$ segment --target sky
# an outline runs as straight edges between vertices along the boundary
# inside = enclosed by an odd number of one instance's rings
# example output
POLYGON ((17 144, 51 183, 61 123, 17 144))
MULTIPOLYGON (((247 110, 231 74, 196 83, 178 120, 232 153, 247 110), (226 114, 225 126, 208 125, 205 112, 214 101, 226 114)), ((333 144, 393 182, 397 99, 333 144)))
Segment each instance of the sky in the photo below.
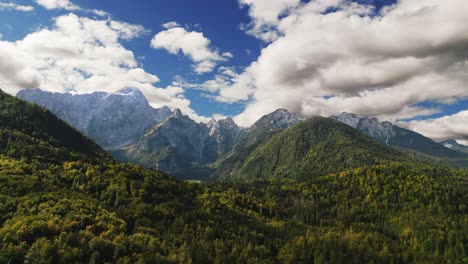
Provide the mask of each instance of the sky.
POLYGON ((173 109, 178 108, 195 120, 205 122, 212 118, 232 117, 239 125, 248 126, 262 116, 280 108, 285 108, 303 118, 319 115, 326 116, 343 112, 349 112, 391 121, 437 140, 453 138, 462 143, 468 142, 468 0, 309 0, 170 0, 0 0, 0 88, 15 95, 19 90, 33 88, 56 92, 89 93, 96 91, 114 92, 127 87, 139 88, 153 107, 168 106, 173 109))

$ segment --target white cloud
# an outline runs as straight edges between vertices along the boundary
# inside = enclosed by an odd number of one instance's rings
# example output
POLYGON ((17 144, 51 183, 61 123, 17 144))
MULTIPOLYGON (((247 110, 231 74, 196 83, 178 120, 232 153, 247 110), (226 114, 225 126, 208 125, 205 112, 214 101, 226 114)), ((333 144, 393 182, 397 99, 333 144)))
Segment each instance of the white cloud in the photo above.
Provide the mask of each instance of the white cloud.
POLYGON ((115 21, 113 20, 111 21, 110 22, 110 27, 121 34, 121 38, 125 40, 128 40, 140 37, 141 35, 150 32, 143 27, 143 26, 139 25, 135 25, 119 21, 115 21))
POLYGON ((50 10, 55 9, 64 9, 69 11, 78 10, 81 8, 70 1, 68 0, 36 0, 36 3, 44 7, 45 8, 50 10))
POLYGON ((140 89, 147 97, 151 105, 157 107, 168 106, 173 109, 178 108, 195 119, 206 121, 206 119, 197 115, 190 107, 190 101, 183 96, 184 90, 179 87, 160 88, 154 85, 160 79, 155 75, 147 72, 139 66, 132 52, 121 45, 120 41, 134 38, 140 36, 144 30, 142 27, 111 20, 97 20, 81 17, 74 14, 70 14, 54 18, 55 24, 52 28, 41 29, 26 36, 21 40, 14 42, 0 41, 0 88, 11 94, 16 94, 19 90, 27 88, 38 88, 49 91, 57 92, 90 93, 96 91, 114 92, 121 89, 131 87, 140 89))
POLYGON ((468 12, 468 2, 456 0, 402 0, 378 13, 370 6, 361 5, 345 0, 319 0, 302 3, 298 1, 286 1, 240 0, 241 4, 248 5, 252 23, 248 29, 263 29, 255 37, 272 42, 261 51, 259 58, 237 76, 231 78, 214 93, 217 100, 225 102, 249 100, 248 107, 235 120, 242 125, 249 125, 263 115, 281 107, 294 111, 304 117, 320 114, 327 115, 345 111, 387 119, 408 118, 432 114, 439 110, 417 106, 419 102, 432 101, 448 104, 468 96, 468 75, 468 24, 465 17, 468 12), (265 34, 275 36, 268 39, 265 34))
POLYGON ((235 56, 230 52, 224 52, 223 54, 222 52, 222 56, 226 58, 232 58, 235 56))
POLYGON ((249 9, 249 14, 253 21, 248 25, 242 25, 242 29, 246 30, 248 34, 255 36, 265 41, 271 41, 275 40, 278 36, 278 32, 276 29, 280 20, 279 21, 279 17, 288 13, 292 9, 300 4, 300 0, 277 0, 273 1, 269 0, 239 0, 240 6, 247 6, 249 9))
POLYGON ((29 5, 20 5, 13 3, 0 3, 0 10, 13 10, 25 12, 33 11, 34 9, 34 7, 29 5))
POLYGON ((164 29, 165 28, 168 29, 176 27, 181 27, 179 26, 181 25, 176 22, 172 21, 167 23, 166 23, 162 25, 164 29))
POLYGON ((79 6, 74 4, 69 0, 35 0, 37 4, 49 10, 57 9, 61 9, 69 11, 80 11, 86 13, 93 14, 102 17, 108 17, 111 15, 110 14, 102 10, 94 9, 84 9, 79 6))
POLYGON ((110 14, 102 10, 92 9, 91 10, 87 10, 90 12, 102 17, 110 16, 110 14))
POLYGON ((408 127, 413 130, 426 136, 438 141, 449 139, 455 139, 459 141, 464 143, 468 142, 468 110, 465 110, 450 116, 445 116, 440 118, 424 120, 420 121, 412 121, 406 124, 408 127))
POLYGON ((194 31, 190 32, 181 27, 170 27, 170 28, 155 35, 151 42, 151 47, 155 49, 165 49, 170 53, 175 55, 181 53, 190 58, 195 64, 193 67, 195 72, 199 74, 210 72, 215 68, 217 63, 221 61, 225 61, 233 55, 229 53, 223 54, 227 56, 219 55, 219 52, 210 46, 210 40, 203 35, 203 33, 194 31))

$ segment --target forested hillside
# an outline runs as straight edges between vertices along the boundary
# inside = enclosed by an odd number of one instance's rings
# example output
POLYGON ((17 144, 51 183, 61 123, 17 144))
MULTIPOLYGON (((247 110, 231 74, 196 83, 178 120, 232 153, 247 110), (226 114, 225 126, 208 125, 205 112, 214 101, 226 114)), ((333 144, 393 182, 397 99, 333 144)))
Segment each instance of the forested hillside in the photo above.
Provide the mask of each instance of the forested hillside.
POLYGON ((366 136, 354 129, 337 121, 320 117, 314 118, 304 121, 274 136, 256 148, 248 157, 239 169, 231 173, 234 178, 254 179, 259 178, 293 178, 297 179, 326 174, 371 164, 392 161, 403 161, 409 159, 402 154, 366 136))
POLYGON ((0 146, 0 263, 371 263, 467 263, 468 205, 467 171, 410 163, 364 164, 356 168, 333 174, 307 177, 305 181, 290 178, 224 183, 198 184, 179 181, 160 173, 113 161, 93 143, 65 125, 47 111, 2 94, 0 98, 2 140, 0 146))

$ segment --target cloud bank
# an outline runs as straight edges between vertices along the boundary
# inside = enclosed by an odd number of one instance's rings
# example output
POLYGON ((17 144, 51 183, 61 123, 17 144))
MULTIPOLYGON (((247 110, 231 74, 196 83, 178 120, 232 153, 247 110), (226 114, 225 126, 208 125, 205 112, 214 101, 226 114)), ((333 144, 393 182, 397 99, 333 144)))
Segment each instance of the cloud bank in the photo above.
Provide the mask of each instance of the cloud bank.
POLYGON ((112 20, 96 20, 71 14, 55 17, 53 27, 49 29, 43 29, 29 34, 17 42, 0 41, 0 88, 11 94, 16 94, 19 90, 27 88, 39 88, 43 90, 56 92, 91 93, 95 91, 101 91, 114 92, 121 89, 130 87, 139 88, 145 95, 153 106, 157 107, 168 106, 172 108, 179 108, 185 113, 198 120, 204 120, 204 118, 197 115, 190 107, 190 101, 183 96, 184 90, 180 87, 173 86, 161 88, 154 85, 160 80, 156 75, 147 72, 139 66, 132 51, 128 50, 122 45, 121 41, 134 39, 144 33, 145 29, 140 26, 112 20))
POLYGON ((409 128, 420 133, 425 135, 433 139, 440 141, 448 139, 455 139, 463 144, 468 145, 468 110, 466 110, 449 116, 445 116, 440 118, 423 120, 421 121, 412 121, 408 123, 409 128))
POLYGON ((293 0, 270 1, 262 0, 240 0, 240 5, 248 7, 252 22, 245 29, 248 33, 268 43, 257 60, 241 72, 231 76, 220 73, 212 82, 221 82, 217 89, 206 90, 218 101, 227 102, 248 101, 247 109, 234 119, 242 125, 249 125, 263 115, 281 107, 298 113, 303 117, 318 115, 326 116, 344 111, 385 119, 410 118, 435 114, 439 109, 419 106, 421 102, 431 101, 443 104, 450 104, 468 96, 468 51, 468 24, 465 17, 468 12, 468 2, 456 0, 400 0, 396 4, 377 10, 371 6, 344 0, 317 0, 306 3, 293 0))

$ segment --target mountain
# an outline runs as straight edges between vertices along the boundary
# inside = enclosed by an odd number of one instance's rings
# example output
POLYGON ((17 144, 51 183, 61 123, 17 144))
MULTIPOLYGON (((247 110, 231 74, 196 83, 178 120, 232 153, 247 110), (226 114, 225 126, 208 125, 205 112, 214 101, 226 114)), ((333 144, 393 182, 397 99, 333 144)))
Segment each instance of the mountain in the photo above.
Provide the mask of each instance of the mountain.
POLYGON ((218 156, 222 156, 226 154, 230 151, 232 147, 237 141, 239 137, 242 130, 229 116, 228 118, 216 121, 217 120, 212 119, 207 125, 210 130, 209 135, 216 139, 218 147, 218 156))
MULTIPOLYGON (((77 95, 46 92, 36 89, 29 89, 18 92, 17 97, 43 106, 92 139, 108 151, 120 161, 131 162, 149 168, 154 168, 182 178, 204 177, 216 170, 221 171, 230 166, 228 161, 233 155, 247 157, 250 150, 260 142, 277 132, 299 122, 298 117, 283 108, 263 117, 251 127, 247 129, 242 129, 230 118, 219 120, 212 120, 207 125, 198 123, 185 116, 178 110, 173 113, 169 108, 153 109, 139 89, 126 89, 113 93, 97 92, 90 94, 77 95)), ((218 173, 212 177, 218 178, 218 173)))
POLYGON ((147 167, 155 168, 162 171, 171 173, 172 175, 189 179, 194 178, 195 167, 199 164, 206 164, 215 161, 218 156, 217 149, 217 142, 215 138, 210 136, 210 128, 204 124, 195 122, 187 116, 183 115, 178 108, 169 117, 146 130, 144 135, 133 144, 122 149, 114 152, 115 157, 147 167))
POLYGON ((437 158, 460 159, 468 159, 468 155, 445 147, 434 141, 422 135, 410 130, 399 127, 387 121, 381 123, 377 118, 361 117, 355 114, 343 113, 329 118, 339 121, 359 130, 365 134, 389 146, 412 152, 420 153, 437 158))
POLYGON ((452 139, 450 139, 443 141, 439 142, 439 143, 447 148, 465 153, 467 153, 468 155, 468 146, 463 145, 458 143, 456 140, 452 139))
POLYGON ((378 119, 374 118, 365 117, 361 117, 357 115, 348 113, 343 113, 336 116, 332 116, 331 118, 346 124, 350 126, 359 130, 365 134, 371 137, 388 145, 391 139, 396 136, 396 133, 391 122, 386 121, 381 123, 378 119))
POLYGON ((46 92, 38 89, 28 89, 20 91, 17 95, 18 98, 43 106, 74 127, 97 142, 100 145, 106 149, 117 149, 135 142, 143 133, 146 129, 155 124, 168 117, 171 113, 170 109, 166 107, 159 109, 152 108, 140 90, 128 88, 114 93, 97 92, 90 94, 77 95, 46 92))
MULTIPOLYGON (((237 182, 191 183, 170 178, 164 174, 112 160, 95 144, 42 107, 27 103, 0 92, 0 263, 291 263, 466 263, 467 184, 468 171, 422 164, 396 163, 369 165, 332 174, 296 180, 289 178, 237 182)), ((320 150, 325 162, 347 157, 370 159, 379 152, 390 157, 394 151, 349 127, 331 120, 315 118, 280 131, 290 143, 297 142, 296 146, 271 139, 264 149, 278 150, 282 168, 289 166, 293 173, 301 164, 281 153, 285 151, 294 157, 296 148, 300 158, 305 150, 310 150, 303 161, 308 162, 314 159, 314 149, 320 150), (356 153, 350 153, 351 144, 359 144, 356 153), (319 147, 314 143, 323 141, 324 147, 319 147)), ((168 123, 183 122, 184 117, 176 110, 168 123)), ((265 160, 265 165, 268 171, 272 160, 265 160)), ((345 159, 348 163, 343 165, 357 164, 354 160, 345 159)))
POLYGON ((275 135, 262 144, 256 147, 237 171, 230 172, 234 177, 249 178, 303 178, 341 171, 366 165, 377 164, 387 161, 404 161, 408 159, 403 154, 369 138, 358 131, 348 126, 334 120, 320 117, 315 117, 299 123, 275 135))
POLYGON ((77 131, 42 107, 25 102, 0 91, 0 153, 9 157, 20 158, 31 161, 35 160, 60 163, 66 160, 80 159, 87 160, 92 160, 104 158, 108 156, 100 147, 77 131))
POLYGON ((232 175, 233 172, 238 170, 256 148, 274 135, 300 122, 299 118, 295 114, 291 113, 285 109, 279 109, 262 117, 250 127, 245 129, 241 130, 234 144, 230 147, 230 151, 226 152, 224 156, 220 156, 218 160, 213 165, 214 171, 210 178, 219 179, 217 178, 229 179, 232 175))
POLYGON ((292 113, 285 109, 279 109, 275 111, 262 117, 257 121, 249 128, 245 130, 241 136, 239 144, 237 144, 237 148, 240 147, 244 147, 257 142, 262 141, 263 138, 268 137, 269 134, 288 128, 296 124, 300 121, 296 114, 292 113))
MULTIPOLYGON (((92 94, 76 95, 45 92, 35 89, 28 89, 18 93, 18 97, 45 107, 112 153, 118 160, 133 163, 150 168, 154 168, 185 179, 194 177, 205 178, 209 175, 212 179, 229 178, 234 171, 238 171, 244 164, 256 148, 278 133, 300 122, 299 118, 285 109, 279 109, 261 118, 249 128, 240 129, 231 118, 216 121, 212 120, 207 124, 200 124, 183 115, 178 111, 173 114, 169 108, 153 109, 139 89, 126 89, 113 93, 96 92, 92 94)), ((468 155, 445 147, 417 133, 394 125, 389 122, 380 122, 376 118, 361 117, 353 114, 344 113, 330 118, 340 121, 389 146, 406 151, 411 155, 428 162, 445 162, 455 166, 468 166, 468 155)))
POLYGON ((231 118, 211 122, 207 125, 195 122, 177 110, 173 113, 168 107, 157 109, 152 108, 142 93, 137 89, 126 89, 113 93, 96 92, 91 94, 75 95, 68 93, 63 94, 47 92, 36 89, 29 89, 18 92, 17 97, 42 106, 48 109, 74 127, 94 140, 120 161, 131 162, 149 168, 156 168, 167 173, 184 178, 189 178, 194 175, 209 174, 207 165, 231 151, 233 144, 238 140, 241 130, 231 118))

